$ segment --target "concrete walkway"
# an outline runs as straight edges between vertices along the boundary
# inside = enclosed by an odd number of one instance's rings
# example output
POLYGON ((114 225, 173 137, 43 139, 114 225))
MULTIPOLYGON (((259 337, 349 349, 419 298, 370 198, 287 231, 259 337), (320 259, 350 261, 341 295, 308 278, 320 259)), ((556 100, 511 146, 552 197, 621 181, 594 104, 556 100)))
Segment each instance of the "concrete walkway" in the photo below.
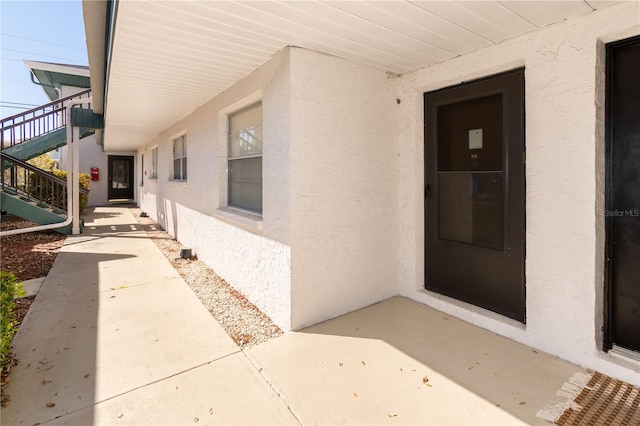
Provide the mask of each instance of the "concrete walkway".
POLYGON ((537 410, 564 401, 555 391, 582 369, 513 342, 406 299, 397 297, 296 333, 291 333, 242 352, 217 324, 125 207, 98 208, 86 218, 85 234, 68 238, 13 343, 20 364, 13 369, 7 390, 13 402, 2 411, 2 425, 67 424, 178 424, 548 424, 536 416, 537 410))

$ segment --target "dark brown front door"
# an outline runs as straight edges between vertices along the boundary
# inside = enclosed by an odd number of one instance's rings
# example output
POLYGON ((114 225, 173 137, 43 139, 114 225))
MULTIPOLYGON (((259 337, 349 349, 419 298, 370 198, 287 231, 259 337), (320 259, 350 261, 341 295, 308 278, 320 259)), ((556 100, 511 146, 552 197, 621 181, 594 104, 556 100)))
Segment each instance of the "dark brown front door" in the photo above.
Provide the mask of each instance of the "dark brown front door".
POLYGON ((514 71, 425 94, 425 173, 426 289, 482 307, 520 321, 525 322, 524 243, 525 186, 524 181, 524 69, 514 71))
POLYGON ((109 170, 108 175, 108 197, 110 200, 115 199, 133 199, 133 190, 134 186, 133 181, 134 156, 108 156, 108 163, 109 170))
POLYGON ((607 229, 607 241, 608 257, 607 271, 608 309, 606 313, 606 350, 615 345, 640 353, 640 135, 640 37, 607 45, 607 205, 605 213, 607 229))

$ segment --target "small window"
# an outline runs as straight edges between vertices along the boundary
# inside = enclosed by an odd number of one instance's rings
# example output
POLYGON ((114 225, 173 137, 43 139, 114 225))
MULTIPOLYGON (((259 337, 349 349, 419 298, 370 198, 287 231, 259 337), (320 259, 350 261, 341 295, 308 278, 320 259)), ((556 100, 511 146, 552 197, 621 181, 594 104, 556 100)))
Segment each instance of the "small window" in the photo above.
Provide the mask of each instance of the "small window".
POLYGON ((156 147, 151 149, 151 158, 152 162, 151 166, 150 179, 157 179, 158 175, 157 173, 158 157, 158 148, 156 147))
POLYGON ((184 135, 173 140, 173 180, 187 180, 187 144, 186 135, 184 135))
POLYGON ((228 205, 258 213, 262 213, 262 152, 263 148, 262 133, 262 103, 258 102, 230 115, 228 140, 229 144, 228 169, 228 182, 229 188, 228 205))

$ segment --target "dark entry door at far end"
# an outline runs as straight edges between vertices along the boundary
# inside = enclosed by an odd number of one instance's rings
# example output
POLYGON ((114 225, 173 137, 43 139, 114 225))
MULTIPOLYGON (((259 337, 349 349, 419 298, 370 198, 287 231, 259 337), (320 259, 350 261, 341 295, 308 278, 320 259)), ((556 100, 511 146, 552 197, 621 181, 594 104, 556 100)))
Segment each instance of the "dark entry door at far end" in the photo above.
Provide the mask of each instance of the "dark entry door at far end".
POLYGON ((134 156, 108 156, 108 162, 109 171, 108 178, 109 182, 108 191, 108 197, 110 200, 115 199, 133 199, 133 187, 134 156))
POLYGON ((525 218, 524 143, 524 69, 513 71, 432 92, 425 93, 425 199, 426 265, 425 288, 492 311, 525 323, 524 232, 525 218))

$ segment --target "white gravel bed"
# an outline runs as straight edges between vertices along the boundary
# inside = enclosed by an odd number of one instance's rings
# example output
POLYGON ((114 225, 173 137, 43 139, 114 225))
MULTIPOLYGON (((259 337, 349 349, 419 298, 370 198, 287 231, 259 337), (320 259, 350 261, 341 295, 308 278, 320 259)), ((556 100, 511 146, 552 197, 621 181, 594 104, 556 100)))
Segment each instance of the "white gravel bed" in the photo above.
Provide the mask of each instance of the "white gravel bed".
POLYGON ((205 264, 197 259, 180 259, 181 244, 163 230, 151 219, 147 217, 140 217, 141 210, 137 208, 130 208, 131 212, 154 242, 160 249, 207 309, 221 325, 232 339, 242 348, 251 347, 283 334, 279 327, 272 322, 270 318, 256 307, 205 264))

